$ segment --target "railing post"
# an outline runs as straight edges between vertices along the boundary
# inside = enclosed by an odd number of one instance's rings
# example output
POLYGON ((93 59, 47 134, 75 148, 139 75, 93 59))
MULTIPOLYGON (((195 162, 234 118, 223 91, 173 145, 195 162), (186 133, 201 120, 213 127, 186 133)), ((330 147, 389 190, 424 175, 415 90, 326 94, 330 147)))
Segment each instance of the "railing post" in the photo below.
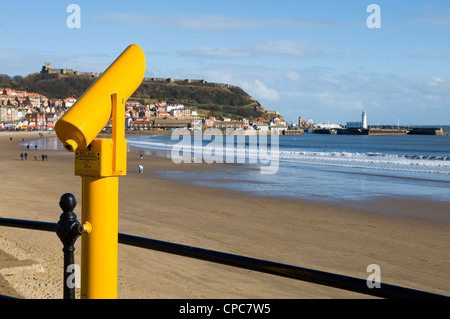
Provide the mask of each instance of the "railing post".
POLYGON ((75 248, 74 246, 77 239, 83 232, 84 228, 78 220, 76 215, 73 211, 75 208, 77 203, 74 195, 67 193, 61 196, 59 204, 63 212, 60 216, 59 222, 57 223, 56 232, 64 246, 63 248, 64 256, 64 282, 63 299, 75 299, 75 286, 73 281, 75 274, 75 269, 74 254, 75 248))

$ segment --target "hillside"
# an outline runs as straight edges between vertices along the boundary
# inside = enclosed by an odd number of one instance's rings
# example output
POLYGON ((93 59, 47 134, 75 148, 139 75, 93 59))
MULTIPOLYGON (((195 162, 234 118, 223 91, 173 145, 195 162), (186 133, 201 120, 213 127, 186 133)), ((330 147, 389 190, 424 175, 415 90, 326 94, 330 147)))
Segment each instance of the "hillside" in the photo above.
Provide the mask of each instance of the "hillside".
MULTIPOLYGON (((183 104, 198 112, 199 116, 206 116, 244 118, 270 117, 270 113, 247 93, 239 87, 225 84, 211 83, 198 80, 183 80, 146 78, 131 98, 146 103, 156 102, 163 100, 171 104, 183 104)), ((0 87, 7 87, 18 90, 39 93, 51 99, 56 98, 63 98, 71 96, 77 98, 91 85, 96 78, 88 75, 68 75, 35 73, 24 77, 16 77, 0 76, 0 87)))

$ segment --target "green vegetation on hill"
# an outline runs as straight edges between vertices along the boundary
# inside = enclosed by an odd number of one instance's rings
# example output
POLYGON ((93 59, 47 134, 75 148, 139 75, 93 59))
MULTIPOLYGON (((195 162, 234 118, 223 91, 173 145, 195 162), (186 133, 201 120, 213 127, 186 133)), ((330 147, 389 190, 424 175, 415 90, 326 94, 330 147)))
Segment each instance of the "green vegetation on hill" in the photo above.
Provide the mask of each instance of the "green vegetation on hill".
MULTIPOLYGON (((50 99, 61 99, 69 97, 78 97, 92 84, 95 79, 90 76, 60 76, 57 74, 44 74, 36 73, 23 77, 15 77, 11 79, 12 83, 10 88, 18 90, 22 90, 30 92, 42 94, 50 99)), ((6 87, 4 84, 2 87, 6 87)))
POLYGON ((164 100, 168 103, 173 104, 179 103, 190 107, 198 111, 199 115, 221 117, 219 116, 240 117, 257 117, 264 116, 265 110, 260 104, 239 87, 235 86, 198 81, 180 80, 145 79, 141 85, 136 91, 133 96, 137 99, 150 98, 160 100, 164 100))
MULTIPOLYGON (((247 118, 268 117, 267 110, 263 107, 242 89, 236 86, 192 80, 152 79, 145 79, 131 98, 138 100, 142 103, 149 103, 163 100, 170 104, 183 104, 197 111, 200 116, 213 116, 220 117, 224 116, 236 118, 247 118)), ((95 77, 84 75, 67 75, 34 73, 24 77, 17 76, 12 78, 5 75, 0 76, 0 88, 8 88, 43 94, 50 99, 72 97, 78 97, 95 81, 95 77)))

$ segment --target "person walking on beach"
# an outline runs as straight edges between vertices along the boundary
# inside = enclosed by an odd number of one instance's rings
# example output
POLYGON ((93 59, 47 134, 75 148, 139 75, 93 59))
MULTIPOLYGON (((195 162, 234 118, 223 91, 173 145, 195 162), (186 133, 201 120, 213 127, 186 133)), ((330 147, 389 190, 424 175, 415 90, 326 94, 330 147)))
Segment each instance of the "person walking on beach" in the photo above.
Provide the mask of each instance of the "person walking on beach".
POLYGON ((21 157, 22 162, 24 158, 24 156, 23 151, 20 155, 21 157))
POLYGON ((139 173, 142 174, 143 172, 143 166, 141 165, 139 165, 139 173))
POLYGON ((41 157, 42 159, 43 162, 45 159, 45 155, 43 153, 41 157))
POLYGON ((27 153, 25 153, 24 156, 25 160, 27 160, 27 153))
POLYGON ((140 155, 140 159, 143 160, 143 153, 141 151, 140 155))

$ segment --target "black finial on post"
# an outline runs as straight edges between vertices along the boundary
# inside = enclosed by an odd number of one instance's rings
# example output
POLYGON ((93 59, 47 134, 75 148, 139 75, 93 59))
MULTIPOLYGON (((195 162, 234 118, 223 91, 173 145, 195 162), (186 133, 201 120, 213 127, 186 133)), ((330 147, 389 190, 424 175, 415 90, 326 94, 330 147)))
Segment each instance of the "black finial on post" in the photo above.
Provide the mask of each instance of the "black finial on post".
POLYGON ((63 212, 73 212, 77 204, 77 203, 76 199, 74 195, 70 193, 67 193, 62 195, 59 204, 63 212))
POLYGON ((65 193, 61 198, 59 204, 63 212, 60 216, 59 222, 57 223, 56 232, 64 246, 63 248, 64 256, 64 299, 75 299, 75 288, 73 282, 69 282, 71 275, 73 279, 74 265, 74 252, 75 248, 74 246, 77 239, 81 234, 82 225, 77 219, 76 215, 73 211, 77 204, 75 196, 69 193, 65 193))

